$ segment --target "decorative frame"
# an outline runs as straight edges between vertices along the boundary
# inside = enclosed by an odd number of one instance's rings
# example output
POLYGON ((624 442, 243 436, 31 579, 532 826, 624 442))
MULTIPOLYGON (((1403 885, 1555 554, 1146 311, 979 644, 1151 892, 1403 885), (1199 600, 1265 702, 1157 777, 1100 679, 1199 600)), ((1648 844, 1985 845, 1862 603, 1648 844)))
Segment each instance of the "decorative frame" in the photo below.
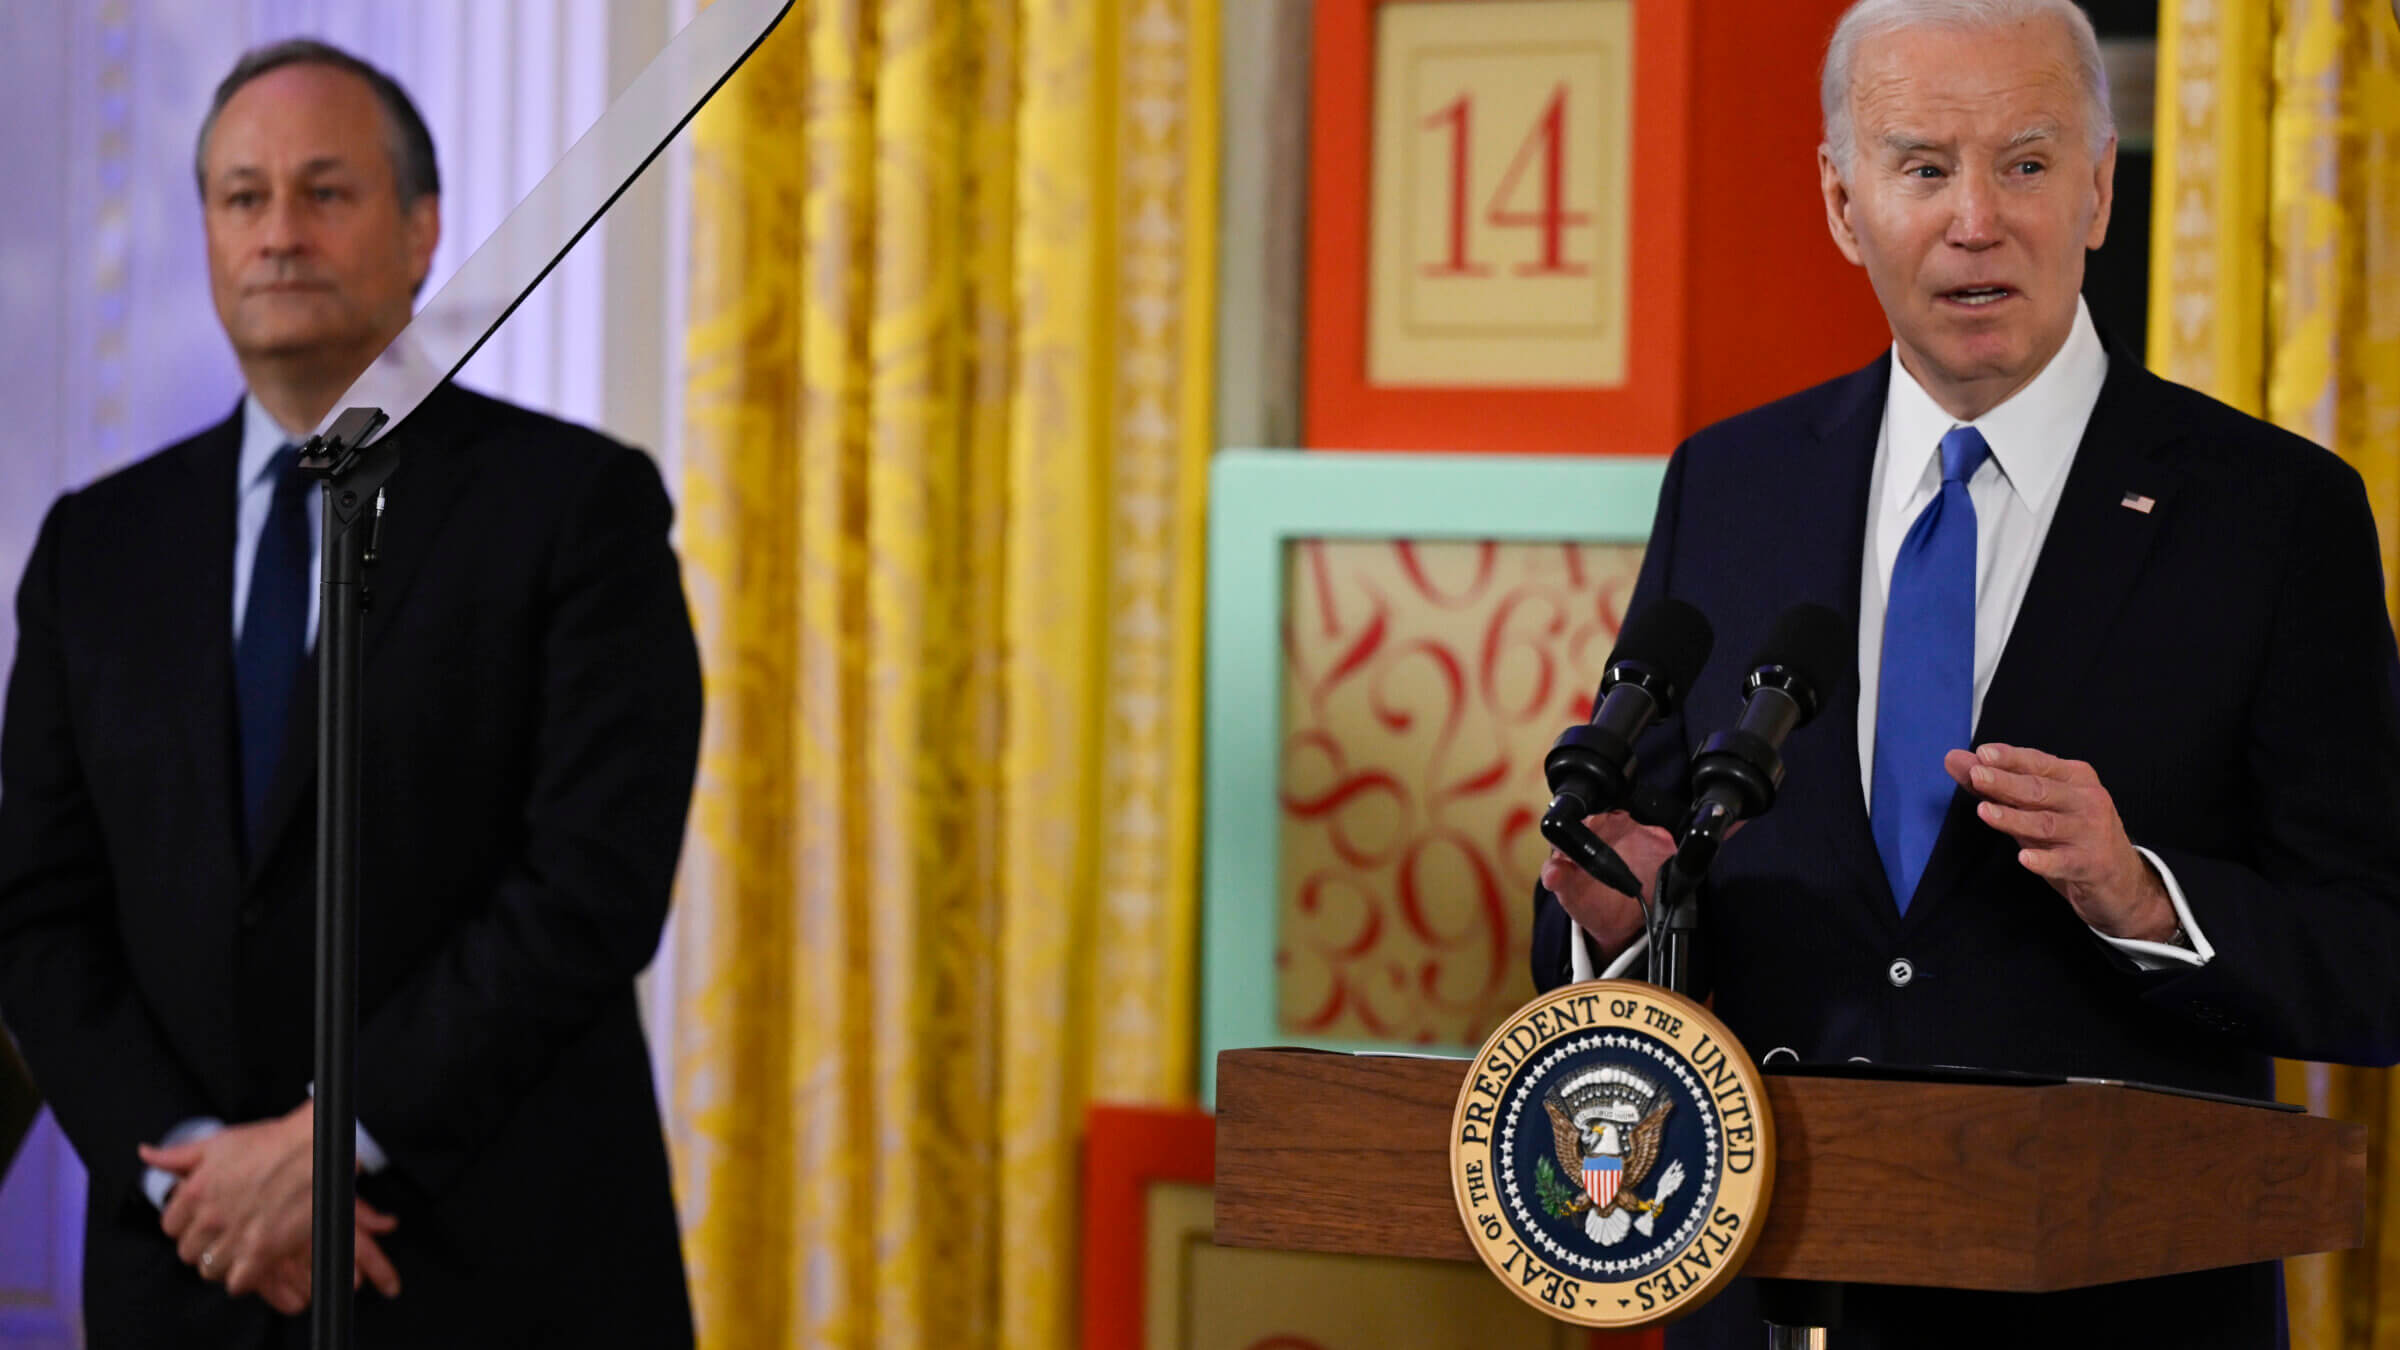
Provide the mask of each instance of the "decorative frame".
POLYGON ((1530 542, 1641 543, 1647 539, 1666 462, 1664 458, 1524 455, 1319 454, 1231 449, 1218 453, 1212 469, 1206 633, 1202 971, 1198 1092, 1204 1106, 1214 1102, 1215 1056, 1223 1049, 1294 1043, 1335 1050, 1472 1053, 1473 1048, 1288 1037, 1279 1031, 1272 985, 1276 970, 1279 833, 1276 790, 1281 739, 1280 639, 1289 541, 1333 538, 1488 539, 1530 542))
MULTIPOLYGON (((1311 123, 1304 443, 1313 448, 1444 450, 1479 447, 1501 452, 1657 454, 1679 439, 1689 367, 1685 284, 1694 23, 1686 0, 1628 0, 1635 5, 1628 311, 1638 317, 1639 340, 1629 344, 1625 382, 1608 388, 1384 388, 1367 382, 1366 344, 1376 11, 1391 0, 1317 0, 1311 123)), ((1471 5, 1487 0, 1438 0, 1471 5)))
POLYGON ((1199 1110, 1097 1105, 1087 1108, 1084 1178, 1081 1346, 1086 1350, 1144 1350, 1146 1317, 1146 1205, 1150 1186, 1161 1181, 1213 1185, 1215 1118, 1199 1110))
MULTIPOLYGON (((1152 1187, 1162 1184, 1214 1185, 1215 1119, 1203 1110, 1096 1104, 1087 1108, 1083 1174, 1082 1315, 1080 1346, 1085 1350, 1160 1350, 1149 1344, 1149 1280, 1152 1258, 1148 1208, 1152 1187)), ((1634 1334, 1587 1333, 1576 1342, 1593 1350, 1659 1350, 1661 1334, 1655 1330, 1634 1334)))

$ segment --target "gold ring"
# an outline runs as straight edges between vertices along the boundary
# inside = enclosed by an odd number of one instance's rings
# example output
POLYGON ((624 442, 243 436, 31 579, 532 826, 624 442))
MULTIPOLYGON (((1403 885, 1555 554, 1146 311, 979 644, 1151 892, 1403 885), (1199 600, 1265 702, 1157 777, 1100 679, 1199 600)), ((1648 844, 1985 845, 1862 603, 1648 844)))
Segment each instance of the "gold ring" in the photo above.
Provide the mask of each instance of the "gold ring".
POLYGON ((200 1258, 198 1268, 205 1279, 211 1277, 215 1256, 213 1248, 204 1252, 200 1258))

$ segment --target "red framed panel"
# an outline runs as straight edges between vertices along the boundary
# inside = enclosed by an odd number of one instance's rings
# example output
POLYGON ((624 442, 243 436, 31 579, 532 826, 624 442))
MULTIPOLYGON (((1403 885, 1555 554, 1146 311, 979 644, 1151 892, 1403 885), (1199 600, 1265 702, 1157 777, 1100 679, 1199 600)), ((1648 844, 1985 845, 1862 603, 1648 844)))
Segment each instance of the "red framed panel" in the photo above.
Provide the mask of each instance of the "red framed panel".
MULTIPOLYGON (((1081 1350, 1170 1350, 1146 1345, 1146 1289, 1149 1191, 1157 1183, 1214 1184, 1214 1117, 1198 1110, 1105 1105, 1087 1107, 1084 1175, 1081 1350)), ((1573 1342, 1592 1350, 1660 1350, 1663 1333, 1655 1329, 1639 1333, 1579 1333, 1573 1342)), ((1281 1338, 1276 1350, 1350 1350, 1346 1345, 1281 1338)), ((1322 1261, 1329 1258, 1300 1256, 1294 1259, 1322 1261)), ((1395 1262, 1402 1271, 1413 1263, 1395 1262)))
MULTIPOLYGON (((1613 387, 1565 388, 1376 387, 1368 382, 1366 352, 1376 15, 1382 5, 1427 0, 1318 0, 1313 73, 1305 444, 1317 448, 1663 454, 1682 436, 1688 368, 1683 286, 1688 260, 1690 110, 1694 31, 1685 0, 1636 0, 1634 15, 1626 357, 1625 380, 1613 387)), ((1492 0, 1438 0, 1447 4, 1480 4, 1492 0)))
POLYGON ((1088 1107, 1084 1173, 1084 1233, 1082 1270, 1083 1350, 1144 1350, 1146 1206, 1147 1189, 1156 1181, 1213 1185, 1214 1118, 1198 1110, 1096 1105, 1088 1107))

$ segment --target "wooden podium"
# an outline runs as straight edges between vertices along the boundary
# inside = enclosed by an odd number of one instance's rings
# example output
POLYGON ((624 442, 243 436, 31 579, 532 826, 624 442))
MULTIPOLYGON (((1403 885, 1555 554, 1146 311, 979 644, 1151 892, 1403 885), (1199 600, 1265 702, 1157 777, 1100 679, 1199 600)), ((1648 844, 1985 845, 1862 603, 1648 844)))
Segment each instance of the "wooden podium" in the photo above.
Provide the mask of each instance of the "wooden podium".
MULTIPOLYGON (((1784 1279, 2042 1292, 2360 1246, 2365 1226, 2366 1128, 2359 1124, 2111 1084, 1997 1085, 1767 1075, 1777 1142, 1776 1174, 1765 1225, 1743 1273, 1784 1279)), ((1263 1049, 1225 1051, 1218 1059, 1215 1241, 1225 1246, 1473 1260, 1449 1181, 1449 1131, 1466 1060, 1263 1049), (1372 1174, 1375 1204, 1357 1204, 1361 1176, 1372 1174)))

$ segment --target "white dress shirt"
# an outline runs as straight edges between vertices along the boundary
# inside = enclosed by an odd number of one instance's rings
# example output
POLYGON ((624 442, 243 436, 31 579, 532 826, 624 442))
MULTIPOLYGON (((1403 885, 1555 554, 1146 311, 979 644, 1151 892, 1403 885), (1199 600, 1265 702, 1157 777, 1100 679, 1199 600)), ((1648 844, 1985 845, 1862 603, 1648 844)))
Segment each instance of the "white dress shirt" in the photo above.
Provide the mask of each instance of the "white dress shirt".
MULTIPOLYGON (((1961 423, 1944 411, 1903 366, 1895 345, 1885 409, 1870 480, 1859 603, 1859 705, 1857 731, 1862 791, 1872 813, 1874 747, 1883 629, 1892 568, 1911 525, 1941 489, 1939 442, 1952 428, 1970 424, 1982 434, 1991 452, 1966 485, 1978 520, 1973 716, 1977 718, 2024 598, 2071 465, 2107 376, 2108 356, 2080 299, 2074 325, 2060 351, 2027 386, 1971 423, 1961 423)), ((2140 850, 2160 876, 2191 948, 2098 935, 2146 969, 2202 964, 2213 956, 2169 867, 2147 848, 2140 850)), ((1592 977, 1582 941, 1568 943, 1573 978, 1592 977)), ((1620 975, 1644 944, 1640 938, 1606 972, 1620 975)))

